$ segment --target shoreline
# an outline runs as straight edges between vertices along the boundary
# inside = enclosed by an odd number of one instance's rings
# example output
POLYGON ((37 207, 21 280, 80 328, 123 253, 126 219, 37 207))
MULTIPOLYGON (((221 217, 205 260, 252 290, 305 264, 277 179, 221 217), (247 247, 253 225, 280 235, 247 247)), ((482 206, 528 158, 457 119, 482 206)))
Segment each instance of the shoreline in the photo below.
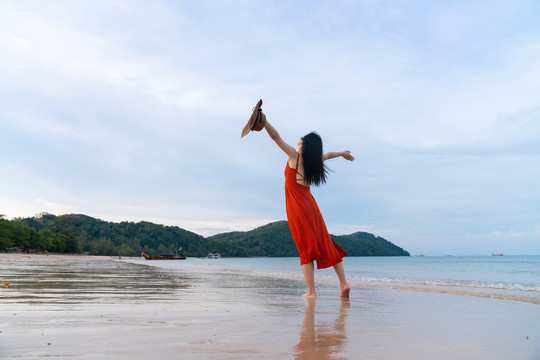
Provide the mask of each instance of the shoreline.
POLYGON ((4 258, 7 259, 20 259, 24 258, 35 259, 45 258, 58 259, 82 259, 80 258, 89 259, 104 260, 108 259, 113 260, 119 257, 115 256, 92 255, 78 254, 50 253, 35 253, 13 252, 0 252, 0 259, 4 258))
MULTIPOLYGON (((490 299, 524 302, 539 305, 540 303, 540 298, 523 296, 507 293, 492 293, 473 292, 466 290, 457 288, 449 289, 441 289, 397 283, 382 283, 375 281, 358 281, 350 280, 352 286, 358 288, 371 288, 386 289, 400 291, 408 291, 424 293, 447 294, 462 296, 466 296, 490 299)), ((0 259, 13 259, 18 260, 25 259, 35 259, 48 258, 52 261, 55 259, 64 260, 71 259, 69 260, 82 259, 90 261, 97 260, 123 261, 127 263, 134 263, 138 265, 151 266, 155 266, 152 262, 139 264, 129 260, 142 260, 142 257, 127 257, 113 256, 91 255, 80 254, 44 253, 30 253, 14 252, 4 253, 0 252, 0 259)), ((265 276, 278 279, 281 277, 271 274, 258 273, 257 276, 265 276)), ((318 279, 318 283, 331 283, 325 281, 325 279, 318 279)), ((188 257, 187 260, 192 259, 205 259, 196 257, 188 257)), ((296 276, 295 279, 302 280, 301 276, 296 276)), ((247 274, 245 272, 233 270, 235 272, 247 274)), ((216 271, 211 269, 204 269, 210 271, 216 271)))
MULTIPOLYGON (((436 284, 413 280, 399 281, 399 279, 373 278, 369 277, 365 278, 352 276, 348 274, 347 278, 350 286, 358 288, 373 288, 424 293, 448 294, 462 296, 501 300, 516 301, 535 304, 540 304, 540 297, 538 292, 517 291, 495 287, 468 286, 464 284, 436 284)), ((227 266, 228 261, 233 261, 236 265, 251 258, 226 258, 219 262, 212 260, 208 262, 201 262, 202 258, 192 258, 193 261, 182 264, 181 267, 197 271, 222 271, 246 275, 255 275, 278 279, 286 278, 304 281, 300 271, 292 273, 275 271, 268 268, 258 269, 255 264, 248 268, 244 266, 236 268, 227 266)), ((317 284, 337 284, 337 280, 331 270, 326 269, 317 271, 317 284)), ((142 261, 147 266, 154 266, 162 268, 176 268, 176 263, 165 262, 157 263, 142 261)), ((142 264, 136 257, 132 259, 121 259, 126 262, 142 264)), ((274 258, 277 260, 285 258, 274 258)))

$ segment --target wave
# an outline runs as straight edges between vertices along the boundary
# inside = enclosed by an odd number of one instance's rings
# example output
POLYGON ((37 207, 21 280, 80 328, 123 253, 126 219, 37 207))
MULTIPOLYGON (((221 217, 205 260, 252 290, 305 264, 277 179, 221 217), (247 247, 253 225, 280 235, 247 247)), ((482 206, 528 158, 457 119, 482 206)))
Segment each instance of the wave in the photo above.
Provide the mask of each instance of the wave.
POLYGON ((353 277, 349 280, 364 283, 381 283, 404 284, 426 286, 449 287, 464 287, 468 288, 491 289, 515 291, 533 292, 540 293, 540 285, 536 284, 526 284, 502 282, 493 282, 465 280, 429 280, 407 279, 390 278, 368 277, 353 277))

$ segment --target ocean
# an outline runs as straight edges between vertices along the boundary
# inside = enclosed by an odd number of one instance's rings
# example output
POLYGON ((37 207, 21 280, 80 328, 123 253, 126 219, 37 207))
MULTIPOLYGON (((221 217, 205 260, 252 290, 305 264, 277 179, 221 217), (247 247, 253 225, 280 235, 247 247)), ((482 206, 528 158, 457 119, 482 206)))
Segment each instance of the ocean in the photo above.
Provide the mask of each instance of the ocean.
MULTIPOLYGON (((346 274, 351 287, 366 287, 387 288, 414 291, 441 293, 518 301, 540 304, 540 256, 427 256, 423 257, 345 257, 344 262, 346 274)), ((211 259, 189 258, 183 261, 150 261, 135 259, 129 262, 142 263, 164 269, 202 271, 215 271, 303 280, 298 258, 231 258, 211 259)), ((339 283, 332 268, 315 271, 317 286, 339 283)))

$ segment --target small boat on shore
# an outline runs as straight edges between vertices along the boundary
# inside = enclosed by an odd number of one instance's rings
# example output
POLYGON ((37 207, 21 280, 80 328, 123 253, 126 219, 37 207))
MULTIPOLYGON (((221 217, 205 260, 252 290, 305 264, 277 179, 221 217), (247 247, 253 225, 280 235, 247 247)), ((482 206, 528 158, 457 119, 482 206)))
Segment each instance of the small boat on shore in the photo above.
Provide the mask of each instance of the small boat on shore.
POLYGON ((222 256, 218 253, 212 254, 214 253, 210 253, 207 255, 207 259, 220 259, 221 257, 222 256))
POLYGON ((141 251, 141 255, 147 260, 185 260, 186 256, 176 253, 178 254, 166 254, 162 253, 156 256, 148 255, 141 251))

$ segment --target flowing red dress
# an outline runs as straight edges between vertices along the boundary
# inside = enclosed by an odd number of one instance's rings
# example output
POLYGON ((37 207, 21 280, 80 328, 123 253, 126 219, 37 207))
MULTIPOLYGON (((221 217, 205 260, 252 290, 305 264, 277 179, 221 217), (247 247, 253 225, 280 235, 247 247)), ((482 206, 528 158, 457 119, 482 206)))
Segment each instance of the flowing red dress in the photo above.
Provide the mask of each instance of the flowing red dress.
POLYGON ((331 239, 320 211, 316 202, 310 191, 310 187, 297 183, 298 163, 298 158, 296 168, 291 168, 287 162, 285 173, 285 187, 286 209, 289 227, 293 238, 298 249, 301 265, 314 261, 316 261, 318 269, 327 268, 338 264, 347 253, 336 243, 331 239))

